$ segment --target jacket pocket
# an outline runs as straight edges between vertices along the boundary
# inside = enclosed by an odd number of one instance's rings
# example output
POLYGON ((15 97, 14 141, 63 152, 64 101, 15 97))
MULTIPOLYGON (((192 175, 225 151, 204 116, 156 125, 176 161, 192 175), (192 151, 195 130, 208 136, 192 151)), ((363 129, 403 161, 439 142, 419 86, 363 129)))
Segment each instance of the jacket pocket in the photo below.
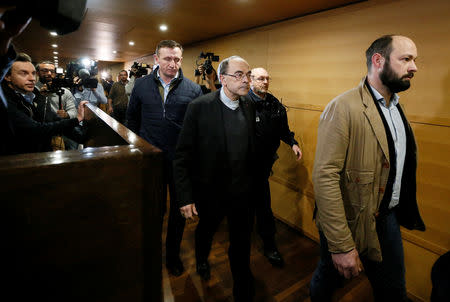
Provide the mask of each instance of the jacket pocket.
POLYGON ((346 183, 343 194, 345 211, 346 211, 346 216, 349 221, 355 220, 359 214, 366 209, 368 204, 373 197, 373 193, 374 173, 373 171, 365 171, 348 170, 346 173, 346 183))

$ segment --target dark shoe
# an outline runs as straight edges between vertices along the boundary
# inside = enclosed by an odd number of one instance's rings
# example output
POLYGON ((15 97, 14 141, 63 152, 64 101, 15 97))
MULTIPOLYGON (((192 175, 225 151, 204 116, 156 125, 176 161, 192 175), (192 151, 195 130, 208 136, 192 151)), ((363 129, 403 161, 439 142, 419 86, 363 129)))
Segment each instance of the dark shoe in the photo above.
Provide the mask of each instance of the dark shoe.
POLYGON ((166 261, 166 267, 169 273, 170 274, 174 276, 179 276, 184 272, 184 268, 183 264, 179 258, 177 259, 171 259, 170 261, 166 261))
POLYGON ((196 268, 197 272, 200 276, 202 280, 206 281, 210 279, 210 267, 208 262, 204 262, 200 263, 197 263, 196 268))
POLYGON ((284 266, 284 261, 281 255, 278 250, 274 249, 270 250, 264 250, 264 255, 274 267, 275 266, 280 267, 280 268, 284 266))

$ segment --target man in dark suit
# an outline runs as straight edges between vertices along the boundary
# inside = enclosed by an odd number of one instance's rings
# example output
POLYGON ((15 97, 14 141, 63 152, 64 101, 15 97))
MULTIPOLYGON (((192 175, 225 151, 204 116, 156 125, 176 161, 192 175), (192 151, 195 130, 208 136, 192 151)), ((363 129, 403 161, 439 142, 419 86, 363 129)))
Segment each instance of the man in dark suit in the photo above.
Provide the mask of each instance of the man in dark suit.
POLYGON ((250 268, 250 236, 252 217, 252 193, 253 182, 254 126, 255 118, 253 104, 245 97, 249 90, 250 69, 248 63, 238 56, 233 56, 222 61, 219 66, 219 74, 222 85, 221 89, 198 98, 189 104, 177 146, 174 163, 174 171, 177 193, 182 215, 187 219, 191 219, 195 215, 200 215, 195 238, 197 271, 204 280, 210 279, 210 268, 207 260, 214 234, 222 220, 226 215, 230 237, 229 260, 234 282, 233 294, 236 301, 252 301, 254 293, 253 278, 250 268))

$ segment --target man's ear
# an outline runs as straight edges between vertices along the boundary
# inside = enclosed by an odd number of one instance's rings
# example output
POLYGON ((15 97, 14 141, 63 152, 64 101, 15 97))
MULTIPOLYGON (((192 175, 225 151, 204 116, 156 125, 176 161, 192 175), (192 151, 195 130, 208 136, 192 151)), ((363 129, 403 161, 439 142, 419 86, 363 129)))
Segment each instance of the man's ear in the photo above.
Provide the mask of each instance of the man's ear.
POLYGON ((6 76, 5 74, 4 80, 8 82, 9 84, 11 81, 11 74, 7 74, 6 76))
POLYGON ((385 60, 385 58, 379 53, 375 53, 372 57, 372 66, 378 69, 384 66, 385 60))

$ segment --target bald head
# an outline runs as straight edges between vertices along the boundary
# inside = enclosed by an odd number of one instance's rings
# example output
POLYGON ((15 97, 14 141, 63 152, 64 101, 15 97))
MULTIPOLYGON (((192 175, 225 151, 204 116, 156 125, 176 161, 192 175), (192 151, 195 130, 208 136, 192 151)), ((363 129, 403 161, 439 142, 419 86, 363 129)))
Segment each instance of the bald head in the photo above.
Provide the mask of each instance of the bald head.
POLYGON ((250 86, 253 92, 262 98, 264 98, 268 91, 269 87, 270 78, 268 73, 265 69, 261 67, 258 67, 251 70, 251 79, 250 86))

